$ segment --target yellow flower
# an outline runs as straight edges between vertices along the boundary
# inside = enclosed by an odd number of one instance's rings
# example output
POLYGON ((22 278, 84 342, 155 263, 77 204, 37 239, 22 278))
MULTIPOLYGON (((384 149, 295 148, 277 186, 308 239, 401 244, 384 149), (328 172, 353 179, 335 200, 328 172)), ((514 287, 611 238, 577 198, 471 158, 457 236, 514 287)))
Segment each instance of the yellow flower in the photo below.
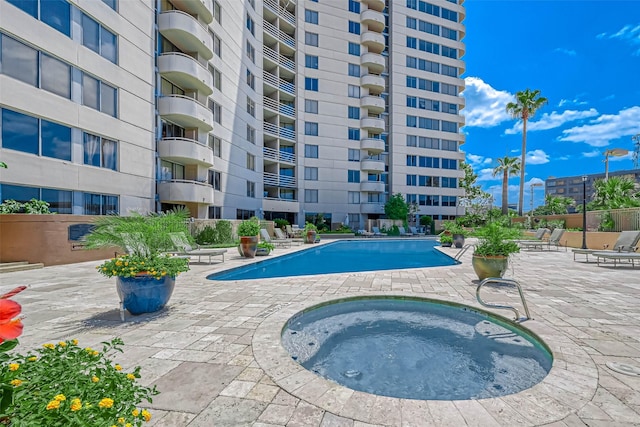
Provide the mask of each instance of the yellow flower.
POLYGON ((125 376, 130 380, 135 380, 135 376, 133 374, 129 373, 125 376))
POLYGON ((100 378, 96 376, 92 376, 91 380, 94 384, 95 383, 99 382, 100 378))
POLYGON ((54 349, 55 347, 55 345, 51 343, 47 343, 42 346, 45 348, 50 349, 54 349))
POLYGON ((123 417, 119 417, 117 421, 119 424, 123 424, 125 423, 125 419, 123 417))
POLYGON ((16 387, 20 386, 21 385, 23 381, 19 379, 15 379, 11 381, 10 384, 16 387))
POLYGON ((17 363, 13 363, 9 364, 9 370, 12 371, 17 371, 19 369, 20 365, 17 363))
POLYGON ((126 422, 125 427, 133 427, 131 423, 127 423, 126 422))
POLYGON ((71 411, 75 411, 74 412, 79 410, 82 409, 82 404, 80 399, 78 398, 76 398, 71 401, 71 405, 70 407, 71 411))
POLYGON ((33 357, 29 357, 27 360, 32 362, 37 360, 37 356, 31 356, 33 357))
POLYGON ((94 351, 91 347, 86 347, 85 350, 86 352, 91 353, 94 351))
POLYGON ((54 400, 59 401, 65 401, 66 399, 65 395, 63 394, 59 394, 55 396, 54 395, 54 400))
POLYGON ((146 422, 150 421, 151 417, 152 419, 150 412, 145 409, 143 409, 142 412, 142 416, 146 422))
POLYGON ((167 274, 166 271, 162 271, 161 276, 165 276, 167 274))
POLYGON ((113 275, 117 274, 117 271, 116 270, 112 270, 112 274, 115 274, 113 275))
POLYGON ((99 402, 98 406, 101 408, 107 409, 112 407, 114 403, 113 399, 108 398, 104 398, 99 402))
POLYGON ((132 415, 135 417, 137 417, 141 414, 140 413, 139 409, 135 409, 132 411, 132 415))
POLYGON ((98 356, 99 354, 99 352, 97 351, 93 351, 92 354, 92 356, 98 356))
POLYGON ((122 369, 121 365, 117 364, 114 366, 115 370, 119 371, 123 370, 122 369))
POLYGON ((49 402, 46 407, 46 410, 49 410, 58 409, 60 405, 60 401, 56 400, 53 400, 49 402))
POLYGON ((64 348, 65 347, 67 346, 67 343, 62 341, 61 340, 58 344, 59 346, 64 348))
POLYGON ((74 339, 70 342, 74 345, 78 345, 78 340, 76 339, 74 339))

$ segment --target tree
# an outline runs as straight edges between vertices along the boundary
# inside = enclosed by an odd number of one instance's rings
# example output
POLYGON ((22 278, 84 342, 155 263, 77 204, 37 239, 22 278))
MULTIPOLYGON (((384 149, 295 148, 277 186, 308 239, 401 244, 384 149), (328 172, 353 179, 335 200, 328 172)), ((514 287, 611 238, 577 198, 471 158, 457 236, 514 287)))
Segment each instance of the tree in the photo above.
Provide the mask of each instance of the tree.
POLYGON ((520 161, 515 157, 510 157, 506 156, 503 158, 497 158, 498 166, 493 169, 492 175, 495 176, 502 173, 503 177, 502 188, 502 215, 508 215, 508 180, 510 176, 515 176, 521 170, 520 161))
POLYGON ((465 190, 465 195, 460 198, 460 205, 465 208, 465 216, 460 218, 465 226, 472 227, 484 222, 484 217, 489 208, 491 207, 492 201, 491 195, 483 190, 481 186, 477 184, 478 175, 474 171, 471 165, 465 162, 461 162, 461 169, 465 172, 465 176, 459 181, 459 187, 465 190))
POLYGON ((409 206, 401 193, 397 193, 394 195, 392 195, 386 203, 384 207, 385 214, 388 219, 406 221, 409 210, 409 206))
POLYGON ((636 207, 640 207, 640 195, 635 187, 635 183, 633 179, 621 177, 609 177, 609 180, 598 180, 594 182, 594 186, 595 192, 592 200, 588 205, 587 210, 604 210, 636 207))
POLYGON ((539 207, 534 210, 533 215, 549 215, 566 214, 568 211, 568 207, 574 203, 574 201, 572 198, 561 196, 556 196, 548 193, 545 197, 545 205, 539 207))
POLYGON ((532 91, 527 88, 526 90, 517 92, 515 96, 516 102, 507 103, 506 110, 513 118, 521 119, 523 123, 522 136, 522 148, 520 166, 520 180, 518 210, 518 215, 522 217, 524 197, 525 171, 527 124, 529 118, 534 116, 537 110, 548 102, 547 98, 539 96, 541 91, 537 89, 532 91))

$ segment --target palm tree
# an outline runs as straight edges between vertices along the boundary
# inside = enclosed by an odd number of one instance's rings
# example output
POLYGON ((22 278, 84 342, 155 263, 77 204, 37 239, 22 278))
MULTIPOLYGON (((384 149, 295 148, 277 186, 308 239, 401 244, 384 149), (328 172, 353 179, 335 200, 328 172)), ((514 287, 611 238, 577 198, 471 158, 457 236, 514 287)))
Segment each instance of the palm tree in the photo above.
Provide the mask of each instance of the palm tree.
POLYGON ((506 110, 513 118, 522 119, 523 123, 522 138, 522 145, 520 173, 519 201, 518 206, 518 215, 522 217, 524 196, 525 172, 527 122, 530 117, 533 117, 538 109, 548 102, 547 98, 539 96, 541 91, 537 89, 532 91, 527 88, 526 90, 517 92, 515 96, 516 102, 507 103, 506 110))
POLYGON ((497 158, 498 166, 493 169, 493 177, 501 173, 503 174, 502 190, 502 215, 508 215, 508 180, 510 176, 515 176, 521 170, 520 161, 515 157, 510 157, 506 156, 503 158, 497 158))
POLYGON ((594 182, 594 186, 595 192, 593 196, 592 202, 589 203, 588 210, 609 209, 615 209, 635 207, 640 206, 640 197, 633 179, 621 177, 611 177, 607 180, 598 180, 594 182))

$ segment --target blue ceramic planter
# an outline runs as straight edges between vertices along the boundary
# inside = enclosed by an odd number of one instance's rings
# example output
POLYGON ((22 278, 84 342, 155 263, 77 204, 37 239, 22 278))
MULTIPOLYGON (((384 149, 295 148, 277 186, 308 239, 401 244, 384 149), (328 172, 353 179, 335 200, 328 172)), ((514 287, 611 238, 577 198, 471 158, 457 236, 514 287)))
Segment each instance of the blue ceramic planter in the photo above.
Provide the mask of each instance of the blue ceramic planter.
POLYGON ((169 300, 174 289, 175 281, 175 277, 171 277, 167 276, 161 279, 157 279, 144 275, 133 277, 117 277, 116 281, 118 294, 124 307, 133 315, 154 312, 163 308, 169 300))

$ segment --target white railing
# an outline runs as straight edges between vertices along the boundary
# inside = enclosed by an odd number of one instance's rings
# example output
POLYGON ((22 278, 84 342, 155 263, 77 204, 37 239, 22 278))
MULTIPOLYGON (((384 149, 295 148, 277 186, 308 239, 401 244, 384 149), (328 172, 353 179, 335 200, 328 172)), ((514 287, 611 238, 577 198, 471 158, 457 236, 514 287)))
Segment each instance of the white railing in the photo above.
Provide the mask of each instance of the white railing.
POLYGON ((266 32, 267 32, 276 38, 282 41, 290 47, 295 48, 295 41, 292 37, 281 30, 275 27, 274 25, 267 21, 263 20, 263 25, 266 32))
POLYGON ((280 113, 286 115, 293 117, 295 116, 295 109, 293 106, 281 103, 271 98, 264 96, 263 101, 264 106, 272 110, 280 113))
POLYGON ((264 186, 281 187, 296 187, 296 178, 294 177, 286 176, 277 174, 269 173, 263 173, 263 182, 264 186))
POLYGON ((295 16, 285 9, 284 7, 280 6, 276 0, 264 0, 264 4, 274 12, 280 16, 293 25, 297 24, 295 16))
POLYGON ((207 180, 203 181, 192 180, 184 179, 180 179, 162 178, 157 182, 162 183, 183 183, 196 185, 213 188, 211 187, 213 186, 206 181, 207 180))
POLYGON ((298 200, 296 199, 289 199, 277 197, 263 197, 264 200, 280 201, 285 202, 298 202, 298 200))
POLYGON ((278 131, 278 126, 274 124, 268 122, 264 122, 263 125, 263 131, 267 133, 271 134, 275 136, 278 136, 279 132, 278 131))
POLYGON ((291 153, 267 147, 263 147, 263 153, 265 158, 270 159, 276 161, 291 163, 295 163, 295 155, 291 153))
POLYGON ((213 149, 206 143, 203 143, 198 140, 194 139, 179 137, 163 137, 162 140, 164 141, 168 141, 180 143, 185 143, 196 144, 200 145, 209 149, 213 149))
POLYGON ((292 71, 295 71, 295 62, 292 60, 278 53, 272 49, 266 46, 263 46, 263 51, 264 55, 276 63, 292 71))
POLYGON ((290 129, 284 128, 268 122, 263 122, 263 131, 273 135, 288 139, 294 141, 295 141, 295 131, 290 129))
POLYGON ((292 95, 295 95, 295 85, 285 80, 279 78, 272 74, 267 71, 263 71, 263 80, 267 83, 274 87, 279 88, 279 89, 292 95))

